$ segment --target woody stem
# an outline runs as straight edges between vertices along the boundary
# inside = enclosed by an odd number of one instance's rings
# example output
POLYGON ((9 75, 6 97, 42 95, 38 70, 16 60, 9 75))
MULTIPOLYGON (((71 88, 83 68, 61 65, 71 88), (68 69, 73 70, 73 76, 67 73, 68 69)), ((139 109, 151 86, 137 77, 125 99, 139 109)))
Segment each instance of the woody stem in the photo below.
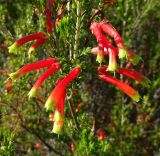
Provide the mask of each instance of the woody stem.
POLYGON ((76 117, 72 107, 70 101, 69 101, 72 96, 72 94, 71 92, 71 96, 67 97, 67 99, 69 106, 70 112, 75 124, 77 130, 78 128, 79 130, 79 125, 76 117))
POLYGON ((74 50, 73 58, 74 60, 77 56, 78 44, 79 44, 78 41, 79 36, 80 24, 80 18, 81 14, 80 9, 80 1, 78 0, 76 1, 77 13, 76 27, 75 36, 74 50))

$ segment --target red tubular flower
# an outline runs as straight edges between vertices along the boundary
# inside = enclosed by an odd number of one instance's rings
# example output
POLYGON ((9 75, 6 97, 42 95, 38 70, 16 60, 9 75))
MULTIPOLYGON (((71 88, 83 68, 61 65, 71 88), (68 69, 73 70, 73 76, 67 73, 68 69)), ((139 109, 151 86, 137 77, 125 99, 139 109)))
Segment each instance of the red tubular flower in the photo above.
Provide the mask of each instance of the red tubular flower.
POLYGON ((55 107, 60 100, 62 96, 63 92, 66 88, 69 83, 73 80, 80 74, 80 69, 81 69, 79 66, 75 68, 59 83, 58 83, 51 93, 45 104, 45 108, 48 110, 49 110, 53 111, 55 107))
MULTIPOLYGON (((102 47, 104 46, 105 47, 109 50, 109 66, 108 70, 110 71, 114 71, 113 72, 117 69, 117 64, 116 57, 117 51, 112 45, 108 39, 103 35, 101 31, 100 26, 98 23, 93 23, 90 28, 92 31, 92 32, 95 36, 97 40, 97 42, 100 43, 98 44, 103 46, 101 46, 102 47)), ((99 49, 98 49, 100 53, 99 55, 99 53, 97 54, 97 58, 99 58, 100 55, 100 58, 101 58, 103 54, 104 48, 103 48, 101 50, 99 45, 99 47, 99 49)))
POLYGON ((103 45, 104 47, 109 48, 107 47, 111 48, 114 48, 108 39, 103 35, 101 30, 100 27, 99 23, 92 23, 90 27, 90 28, 92 32, 96 38, 98 43, 103 45))
POLYGON ((101 64, 102 63, 104 59, 104 55, 103 54, 104 48, 103 44, 98 44, 98 52, 96 60, 98 62, 101 64))
POLYGON ((47 38, 41 38, 43 39, 39 39, 34 43, 33 43, 29 49, 28 53, 29 57, 29 59, 32 55, 33 54, 34 54, 36 48, 40 46, 47 41, 47 38))
POLYGON ((14 73, 11 73, 9 76, 12 78, 10 79, 15 79, 20 77, 29 72, 33 70, 35 70, 51 66, 53 63, 57 62, 57 59, 53 58, 48 58, 48 59, 36 62, 29 64, 28 64, 24 66, 14 73))
POLYGON ((50 75, 54 73, 58 70, 60 69, 61 65, 59 62, 55 62, 57 63, 53 63, 50 68, 45 71, 38 79, 28 94, 30 99, 30 97, 36 97, 38 88, 40 87, 43 82, 43 80, 44 82, 46 78, 47 79, 50 75))
POLYGON ((130 97, 135 101, 138 102, 140 100, 140 96, 138 92, 136 91, 131 87, 125 83, 109 75, 105 74, 106 75, 98 75, 101 79, 116 86, 122 91, 130 97))
POLYGON ((128 54, 126 49, 124 45, 124 43, 121 37, 114 27, 109 23, 107 23, 103 21, 100 23, 100 28, 106 33, 113 38, 119 50, 119 58, 127 58, 128 54))
POLYGON ((120 75, 121 74, 125 75, 137 81, 141 84, 145 86, 145 87, 149 87, 150 83, 150 80, 140 73, 130 69, 120 68, 119 67, 117 71, 120 75))
POLYGON ((12 45, 9 47, 8 46, 9 52, 9 53, 13 53, 16 52, 17 48, 21 46, 26 43, 31 42, 29 41, 36 40, 43 39, 47 38, 47 35, 43 32, 39 32, 37 33, 28 35, 22 38, 17 41, 12 45))
POLYGON ((97 59, 99 63, 102 63, 103 59, 103 54, 104 48, 109 48, 113 50, 115 49, 110 42, 102 33, 100 27, 98 23, 92 23, 90 27, 90 28, 92 32, 95 36, 97 40, 99 47, 98 45, 98 50, 97 59))
POLYGON ((101 127, 98 132, 98 138, 101 140, 103 140, 105 137, 104 133, 101 127))
MULTIPOLYGON (((140 73, 136 71, 130 69, 122 68, 118 68, 117 71, 118 74, 122 74, 134 80, 135 80, 141 84, 146 87, 149 87, 150 83, 150 80, 146 77, 140 73)), ((108 67, 106 66, 102 66, 98 68, 98 73, 101 74, 107 74, 106 70, 107 70, 108 67)))
POLYGON ((53 127, 52 132, 58 134, 61 132, 64 121, 64 112, 65 100, 66 94, 66 90, 65 88, 62 92, 61 98, 60 99, 56 106, 56 108, 54 114, 54 123, 53 127))

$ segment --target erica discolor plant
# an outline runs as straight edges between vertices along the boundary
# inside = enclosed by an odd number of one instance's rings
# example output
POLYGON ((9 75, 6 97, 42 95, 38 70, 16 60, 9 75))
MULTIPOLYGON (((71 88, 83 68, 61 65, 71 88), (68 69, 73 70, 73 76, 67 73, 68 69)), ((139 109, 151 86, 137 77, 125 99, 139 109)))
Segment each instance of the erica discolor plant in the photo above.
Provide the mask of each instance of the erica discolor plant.
MULTIPOLYGON (((97 47, 92 48, 91 53, 97 56, 97 60, 100 65, 97 72, 99 78, 118 87, 119 89, 130 97, 136 102, 140 101, 140 97, 139 93, 128 84, 116 78, 116 73, 119 74, 124 75, 138 82, 147 87, 150 83, 148 79, 141 73, 131 69, 119 68, 118 64, 122 61, 130 62, 132 65, 136 65, 140 59, 135 53, 127 49, 123 40, 121 36, 116 29, 112 26, 110 22, 105 22, 104 17, 104 13, 97 9, 88 22, 88 26, 95 37, 97 42, 97 47), (98 22, 93 22, 95 16, 101 14, 101 20, 98 22), (104 65, 106 57, 108 60, 108 66, 104 65), (116 47, 112 44, 111 39, 115 42, 116 47), (114 73, 114 76, 109 75, 114 73)), ((53 128, 52 132, 59 134, 61 132, 64 121, 64 114, 65 102, 67 91, 67 87, 73 80, 77 78, 82 70, 80 66, 77 66, 69 72, 65 77, 61 77, 58 79, 55 87, 48 98, 44 106, 49 113, 50 120, 54 122, 53 128)), ((9 47, 9 53, 16 53, 17 49, 18 48, 31 41, 35 41, 30 47, 28 53, 30 58, 34 53, 35 49, 48 41, 52 35, 56 27, 59 23, 63 16, 62 16, 68 2, 64 0, 59 9, 53 17, 53 10, 56 4, 56 1, 47 0, 45 4, 45 10, 46 26, 46 32, 40 32, 28 35, 18 40, 9 47)), ((45 72, 39 77, 28 94, 29 98, 38 96, 38 90, 44 81, 50 76, 62 68, 63 68, 63 64, 55 58, 51 57, 50 58, 27 64, 15 72, 9 75, 12 80, 16 80, 17 78, 21 77, 25 74, 34 70, 38 70, 43 68, 47 68, 45 72)), ((100 139, 103 139, 104 137, 102 129, 101 128, 98 135, 100 139)), ((12 86, 10 82, 8 87, 7 92, 10 92, 12 86)), ((70 68, 69 64, 67 68, 70 68)))

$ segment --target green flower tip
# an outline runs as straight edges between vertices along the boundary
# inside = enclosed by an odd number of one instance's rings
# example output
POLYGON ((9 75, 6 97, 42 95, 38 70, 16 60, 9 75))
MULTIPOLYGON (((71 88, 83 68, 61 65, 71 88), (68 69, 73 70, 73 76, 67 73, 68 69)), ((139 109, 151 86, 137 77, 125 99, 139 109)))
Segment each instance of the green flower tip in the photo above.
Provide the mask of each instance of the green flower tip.
POLYGON ((18 54, 17 53, 18 45, 17 47, 16 43, 16 42, 13 44, 9 47, 8 46, 9 52, 10 53, 18 54))
POLYGON ((9 74, 9 77, 13 80, 15 80, 21 76, 19 74, 15 72, 16 73, 13 73, 9 74))
POLYGON ((128 59, 128 53, 126 49, 124 47, 123 49, 119 49, 119 54, 118 55, 120 59, 124 59, 124 58, 128 59))
POLYGON ((30 98, 37 97, 37 91, 34 87, 29 91, 28 96, 30 98))
POLYGON ((116 64, 112 64, 108 66, 107 71, 114 72, 117 70, 117 65, 116 64))
POLYGON ((30 46, 28 53, 28 55, 29 59, 33 58, 33 57, 35 53, 35 48, 31 47, 30 46))
POLYGON ((52 132, 56 134, 60 134, 62 130, 63 125, 63 121, 55 121, 53 127, 52 132))
POLYGON ((46 108, 46 111, 54 111, 55 105, 55 104, 51 98, 49 97, 46 102, 44 107, 46 108))
POLYGON ((142 61, 142 59, 139 55, 135 55, 135 56, 130 58, 129 56, 129 58, 130 62, 134 65, 137 65, 138 64, 141 59, 142 61))
POLYGON ((97 62, 101 64, 104 60, 104 56, 103 55, 99 55, 98 53, 96 60, 97 62))
POLYGON ((138 92, 133 96, 130 97, 136 102, 140 102, 138 101, 142 98, 141 97, 138 92))

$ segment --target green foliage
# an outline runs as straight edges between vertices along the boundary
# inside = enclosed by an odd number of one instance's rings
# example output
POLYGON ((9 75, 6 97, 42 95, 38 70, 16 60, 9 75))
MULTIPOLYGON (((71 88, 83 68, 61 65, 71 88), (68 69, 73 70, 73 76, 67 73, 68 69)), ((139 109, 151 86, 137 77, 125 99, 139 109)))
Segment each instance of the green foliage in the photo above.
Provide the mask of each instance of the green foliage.
POLYGON ((15 136, 13 132, 12 133, 9 129, 2 127, 4 128, 0 128, 0 155, 7 156, 14 156, 15 154, 15 145, 14 140, 15 142, 15 136))

